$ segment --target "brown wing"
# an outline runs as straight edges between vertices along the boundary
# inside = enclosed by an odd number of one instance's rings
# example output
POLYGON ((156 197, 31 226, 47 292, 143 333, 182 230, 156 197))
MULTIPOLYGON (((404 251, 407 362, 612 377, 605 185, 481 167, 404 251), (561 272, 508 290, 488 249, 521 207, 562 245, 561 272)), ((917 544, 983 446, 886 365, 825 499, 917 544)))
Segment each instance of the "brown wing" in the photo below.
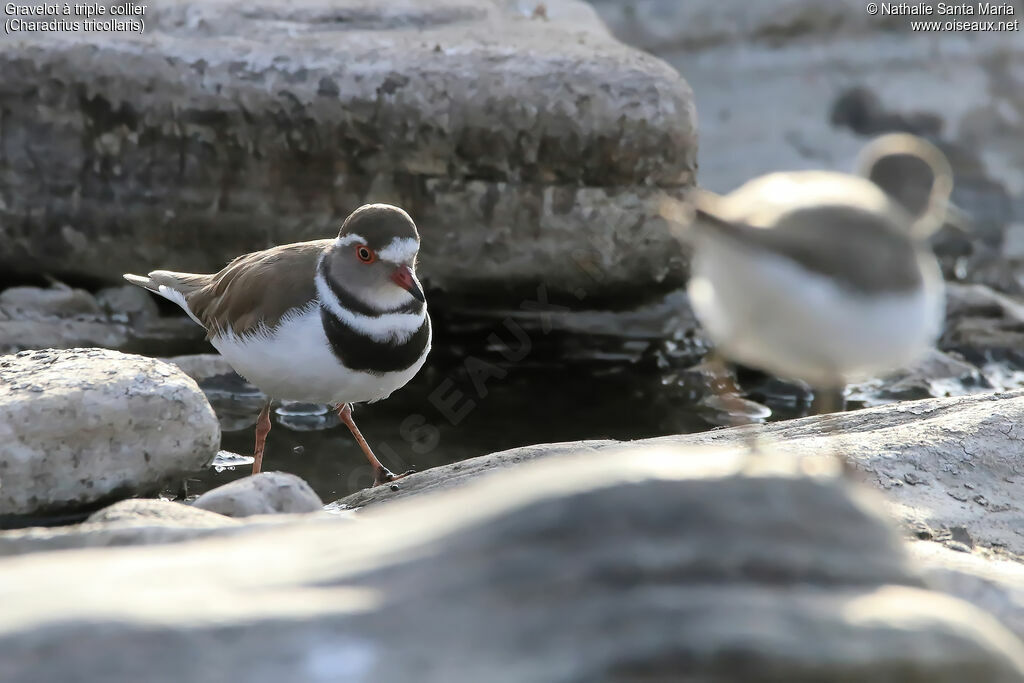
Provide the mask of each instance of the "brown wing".
POLYGON ((228 330, 240 335, 255 330, 262 322, 273 329, 288 311, 304 306, 316 297, 314 276, 317 262, 324 250, 331 244, 331 240, 317 240, 280 246, 238 257, 222 270, 210 277, 207 284, 186 295, 190 309, 203 323, 211 335, 228 330))

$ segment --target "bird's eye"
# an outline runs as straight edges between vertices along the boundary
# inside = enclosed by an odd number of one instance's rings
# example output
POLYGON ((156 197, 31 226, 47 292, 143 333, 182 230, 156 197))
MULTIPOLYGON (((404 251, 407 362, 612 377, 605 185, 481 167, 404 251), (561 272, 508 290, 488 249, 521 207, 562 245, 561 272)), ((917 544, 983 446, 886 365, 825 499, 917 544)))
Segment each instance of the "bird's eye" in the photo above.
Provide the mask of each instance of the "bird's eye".
POLYGON ((368 264, 372 263, 376 260, 376 256, 373 250, 364 245, 361 245, 356 248, 357 257, 364 263, 368 264))

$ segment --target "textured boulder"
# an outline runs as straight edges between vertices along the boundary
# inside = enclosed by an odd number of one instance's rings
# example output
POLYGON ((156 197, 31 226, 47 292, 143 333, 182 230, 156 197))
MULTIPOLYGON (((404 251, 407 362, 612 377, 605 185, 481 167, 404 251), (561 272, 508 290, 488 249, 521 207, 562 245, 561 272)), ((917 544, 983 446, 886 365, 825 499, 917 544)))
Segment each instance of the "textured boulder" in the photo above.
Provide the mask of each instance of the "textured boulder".
MULTIPOLYGON (((851 412, 691 434, 676 435, 632 442, 634 450, 657 449, 665 446, 726 445, 746 450, 754 433, 761 446, 777 444, 796 456, 829 453, 843 456, 863 481, 886 492, 891 512, 916 534, 932 537, 962 526, 979 545, 1001 548, 1024 556, 1024 540, 1016 531, 1021 525, 1019 462, 1024 455, 1024 443, 1017 431, 1024 418, 1024 391, 895 403, 851 412)), ((422 492, 461 486, 484 473, 570 452, 598 453, 622 445, 614 441, 590 441, 560 444, 542 444, 496 453, 410 475, 396 492, 385 486, 359 491, 336 502, 337 507, 357 508, 422 492)))
POLYGON ((210 354, 195 354, 171 357, 163 360, 179 367, 182 371, 197 382, 201 382, 210 378, 222 375, 231 375, 235 374, 233 369, 220 354, 214 353, 210 354))
POLYGON ((47 350, 0 357, 0 517, 57 512, 78 508, 105 500, 153 490, 171 478, 199 470, 214 457, 221 437, 216 417, 196 383, 175 367, 159 361, 100 349, 47 350))
POLYGON ((657 214, 662 190, 674 192, 693 184, 696 149, 695 116, 690 88, 670 66, 611 38, 589 11, 538 17, 503 0, 425 0, 387 4, 369 0, 303 0, 296 3, 180 0, 147 6, 144 35, 80 32, 55 41, 46 33, 24 33, 0 45, 0 100, 4 108, 4 154, 0 156, 0 268, 16 273, 45 272, 114 280, 123 272, 158 268, 214 270, 239 253, 286 242, 332 236, 347 213, 365 201, 391 201, 409 209, 423 233, 422 272, 430 285, 447 290, 458 299, 536 295, 539 282, 575 303, 582 297, 637 300, 683 283, 678 251, 657 214))
POLYGON ((990 613, 1020 638, 1024 639, 1024 563, 997 556, 987 556, 949 549, 937 543, 920 542, 910 544, 911 555, 919 566, 929 587, 962 599, 990 613))
POLYGON ((193 502, 193 507, 232 517, 246 517, 263 514, 300 513, 314 512, 322 509, 323 503, 307 482, 295 475, 282 472, 263 472, 228 483, 206 492, 193 502))
POLYGON ((781 681, 844 680, 1019 681, 1024 674, 1022 644, 992 618, 964 603, 924 590, 891 530, 874 512, 878 501, 850 487, 827 457, 798 462, 766 452, 757 464, 733 453, 667 448, 642 454, 627 450, 534 464, 455 491, 370 511, 359 524, 319 523, 178 545, 172 557, 158 548, 86 550, 67 557, 48 553, 0 563, 0 679, 16 683, 29 680, 266 681, 384 680, 529 682, 622 680, 781 681))
POLYGON ((202 527, 228 524, 233 523, 221 515, 176 502, 159 499, 128 499, 113 504, 91 514, 86 521, 93 523, 148 522, 159 524, 189 525, 202 527))

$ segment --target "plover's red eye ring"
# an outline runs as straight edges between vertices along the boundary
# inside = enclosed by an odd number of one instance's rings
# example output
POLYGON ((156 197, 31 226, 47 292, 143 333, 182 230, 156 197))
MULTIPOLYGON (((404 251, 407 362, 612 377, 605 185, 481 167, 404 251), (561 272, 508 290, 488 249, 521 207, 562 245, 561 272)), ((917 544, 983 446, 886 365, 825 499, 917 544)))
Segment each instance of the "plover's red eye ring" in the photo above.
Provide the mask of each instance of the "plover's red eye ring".
POLYGON ((356 247, 356 252, 357 256, 361 262, 368 264, 375 262, 377 257, 373 250, 363 244, 356 247))

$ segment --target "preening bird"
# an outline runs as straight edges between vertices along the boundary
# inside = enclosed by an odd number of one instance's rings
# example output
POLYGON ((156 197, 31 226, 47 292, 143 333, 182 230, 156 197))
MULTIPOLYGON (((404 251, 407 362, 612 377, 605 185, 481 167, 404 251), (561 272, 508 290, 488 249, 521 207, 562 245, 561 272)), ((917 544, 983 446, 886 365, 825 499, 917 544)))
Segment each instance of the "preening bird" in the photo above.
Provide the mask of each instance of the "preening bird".
POLYGON ((857 176, 828 171, 779 172, 755 178, 724 197, 700 190, 695 195, 695 215, 686 234, 693 247, 689 293, 695 313, 715 345, 727 358, 787 378, 803 380, 814 387, 817 412, 832 412, 842 400, 842 389, 849 381, 872 376, 912 363, 940 335, 944 317, 944 287, 940 269, 926 240, 944 221, 952 188, 952 171, 942 152, 924 140, 907 134, 892 134, 873 140, 861 153, 857 176))

